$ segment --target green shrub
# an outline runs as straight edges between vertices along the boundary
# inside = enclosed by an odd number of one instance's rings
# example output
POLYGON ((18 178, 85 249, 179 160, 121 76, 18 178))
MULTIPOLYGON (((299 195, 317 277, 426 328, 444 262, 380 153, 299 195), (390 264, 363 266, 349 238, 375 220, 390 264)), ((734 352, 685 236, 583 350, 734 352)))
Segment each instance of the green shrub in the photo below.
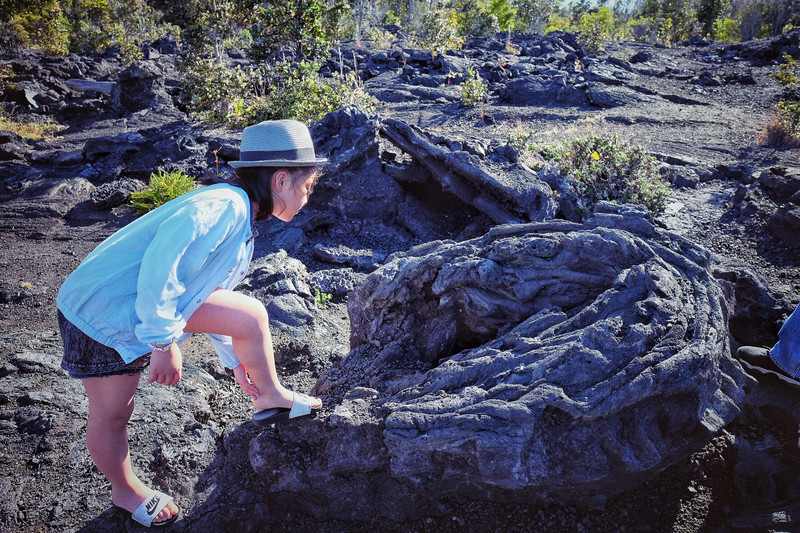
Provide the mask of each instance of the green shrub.
POLYGON ((334 110, 350 106, 356 106, 368 113, 374 113, 376 109, 375 103, 375 99, 366 92, 360 79, 354 71, 347 74, 334 76, 331 80, 326 82, 332 87, 335 96, 334 103, 334 107, 322 115, 334 110))
POLYGON ((668 182, 659 172, 660 166, 659 162, 639 147, 626 144, 614 136, 601 136, 592 134, 565 142, 559 146, 542 148, 541 152, 544 157, 558 163, 560 173, 569 178, 578 198, 578 207, 585 217, 592 213, 595 203, 602 200, 643 205, 653 214, 658 213, 665 205, 670 192, 668 182))
POLYGON ((388 10, 384 15, 382 23, 385 25, 395 25, 400 23, 400 19, 393 10, 388 10))
POLYGON ((741 22, 738 20, 727 18, 717 19, 714 23, 714 38, 720 41, 731 42, 737 42, 741 41, 741 22))
POLYGON ((223 122, 229 117, 236 102, 245 100, 251 92, 251 84, 254 76, 251 71, 239 67, 233 68, 228 67, 211 58, 202 58, 181 62, 178 66, 183 76, 183 85, 181 99, 183 105, 192 112, 197 114, 204 120, 211 122, 223 122))
POLYGON ((800 102, 794 101, 781 101, 777 104, 781 119, 781 123, 785 126, 791 137, 796 138, 800 137, 800 102))
POLYGON ((461 100, 464 105, 471 107, 482 104, 487 90, 483 80, 473 67, 469 67, 467 71, 465 79, 462 83, 461 100))
POLYGON ((501 31, 509 31, 513 26, 517 14, 517 10, 513 3, 508 0, 489 0, 487 8, 489 14, 496 16, 498 26, 501 31))
POLYGON ((429 11, 424 18, 422 24, 422 29, 419 43, 422 48, 430 50, 433 56, 441 54, 448 50, 460 50, 466 39, 458 34, 458 18, 455 11, 438 7, 429 11))
POLYGON ((15 75, 12 67, 5 63, 0 63, 0 93, 8 89, 14 89, 14 84, 10 81, 15 75))
POLYGON ((15 32, 20 38, 23 47, 39 48, 51 55, 66 55, 69 51, 68 47, 70 27, 63 11, 56 0, 46 0, 42 2, 37 2, 21 10, 14 16, 9 21, 15 32))
POLYGON ((796 140, 800 137, 800 67, 798 67, 798 61, 788 54, 784 54, 784 62, 780 66, 779 72, 772 75, 780 82, 784 89, 786 98, 778 103, 779 119, 781 124, 790 137, 796 140))
POLYGON ((168 172, 158 168, 158 171, 151 174, 148 188, 131 194, 130 203, 136 210, 138 215, 142 215, 177 197, 194 190, 196 186, 193 178, 185 174, 182 170, 177 170, 168 172))
POLYGON ((232 37, 225 39, 224 44, 226 49, 239 50, 248 50, 252 48, 254 41, 251 32, 247 29, 243 29, 232 37))
POLYGON ((360 80, 354 72, 334 76, 326 80, 321 79, 318 74, 321 63, 315 61, 281 62, 271 65, 264 63, 257 69, 229 68, 211 59, 200 59, 183 65, 184 79, 182 102, 187 108, 196 113, 203 120, 213 122, 223 122, 239 127, 265 120, 292 118, 308 124, 321 118, 328 113, 347 106, 355 105, 368 112, 375 112, 375 100, 366 93, 360 80))
POLYGON ((161 16, 160 11, 154 9, 144 0, 42 0, 34 1, 0 0, 0 21, 9 23, 3 27, 4 32, 9 31, 25 47, 41 48, 51 55, 63 55, 69 52, 75 52, 87 54, 102 51, 115 44, 119 44, 126 60, 130 62, 140 57, 139 43, 145 39, 152 39, 165 33, 167 28, 157 23, 161 16))
POLYGON ((800 70, 798 70, 798 61, 788 54, 784 54, 783 58, 785 62, 780 65, 779 72, 773 75, 787 91, 794 92, 800 84, 800 70))
POLYGON ((372 41, 373 48, 380 49, 390 49, 392 45, 397 39, 397 35, 389 32, 381 28, 371 28, 366 32, 366 37, 372 41))
POLYGON ((674 30, 674 25, 672 17, 666 17, 658 28, 658 30, 656 33, 656 42, 660 42, 668 45, 674 42, 676 40, 673 38, 674 30))
POLYGON ((568 19, 563 17, 556 13, 554 13, 547 19, 547 25, 544 32, 546 34, 555 31, 569 31, 570 24, 568 19))
POLYGON ((652 22, 648 17, 639 17, 627 21, 624 31, 625 35, 632 40, 637 41, 648 41, 650 37, 652 22))
POLYGON ((358 77, 352 72, 348 74, 335 76, 331 80, 323 81, 318 77, 319 63, 302 61, 296 64, 281 62, 270 68, 263 68, 260 73, 262 77, 261 86, 251 104, 242 110, 242 123, 255 123, 259 121, 292 118, 308 124, 335 110, 354 104, 368 112, 373 112, 375 108, 374 100, 364 90, 358 77))
POLYGON ((577 29, 580 35, 580 40, 584 48, 588 53, 596 53, 603 50, 603 42, 609 39, 613 36, 614 32, 615 21, 613 12, 608 7, 599 7, 596 11, 585 13, 579 20, 577 29))
POLYGON ((119 46, 123 61, 127 66, 143 58, 143 53, 141 49, 141 45, 134 39, 130 38, 128 33, 122 24, 118 23, 113 25, 112 29, 112 33, 116 42, 119 46))
POLYGON ((341 0, 326 3, 321 0, 275 0, 256 5, 253 11, 253 44, 251 53, 255 60, 270 59, 279 51, 288 47, 292 48, 293 57, 312 60, 321 57, 332 45, 342 28, 341 20, 347 12, 347 4, 341 0))

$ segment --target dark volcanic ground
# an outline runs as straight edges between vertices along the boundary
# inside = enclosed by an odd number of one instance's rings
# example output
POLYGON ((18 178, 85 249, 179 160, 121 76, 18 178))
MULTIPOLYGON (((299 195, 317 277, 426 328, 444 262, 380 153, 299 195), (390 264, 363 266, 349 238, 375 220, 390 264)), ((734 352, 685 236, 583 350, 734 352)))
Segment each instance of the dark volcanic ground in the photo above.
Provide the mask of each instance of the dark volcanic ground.
MULTIPOLYGON (((305 515, 264 517, 252 497, 261 487, 247 461, 248 442, 259 430, 249 423, 250 407, 231 377, 221 370, 204 338, 189 340, 184 349, 186 379, 171 390, 142 383, 131 431, 135 465, 144 478, 177 496, 187 515, 172 531, 213 531, 203 524, 216 523, 219 529, 298 531, 656 531, 800 531, 800 454, 798 439, 800 392, 767 377, 751 387, 740 417, 699 451, 598 509, 477 502, 444 502, 441 514, 405 524, 377 523, 366 517, 362 523, 319 522, 305 515), (210 404, 206 424, 185 424, 171 412, 191 409, 198 393, 210 404), (187 462, 185 449, 193 450, 187 462)), ((709 170, 695 186, 675 188, 668 207, 658 219, 665 226, 719 253, 721 261, 748 262, 765 280, 781 311, 789 313, 800 299, 800 250, 775 239, 766 228, 766 219, 777 208, 752 182, 767 167, 800 168, 800 151, 765 148, 756 144, 780 96, 775 63, 719 58, 720 48, 685 46, 652 50, 637 43, 610 45, 606 53, 625 60, 646 49, 652 60, 636 64, 635 84, 646 98, 621 107, 599 108, 586 105, 512 105, 502 103, 496 87, 482 110, 465 108, 456 102, 429 100, 378 104, 378 117, 398 119, 447 136, 488 140, 530 135, 527 142, 554 142, 588 132, 613 133, 639 144, 672 166, 709 170), (714 87, 691 81, 705 70, 725 80, 752 76, 753 83, 728 82, 714 87)), ((94 246, 133 216, 127 207, 118 207, 94 221, 79 223, 34 210, 24 216, 4 206, 0 211, 0 364, 0 464, 2 468, 1 531, 106 531, 137 530, 111 509, 109 488, 88 457, 83 442, 86 403, 79 386, 58 369, 59 340, 55 324, 54 296, 64 278, 94 246)), ((289 385, 309 388, 315 377, 289 362, 296 348, 278 338, 277 353, 289 385)), ((67 130, 58 139, 67 147, 80 145, 86 132, 67 130)), ((326 308, 330 320, 346 320, 344 301, 335 301, 326 308)), ((778 324, 764 324, 765 335, 774 335, 778 324)), ((329 344, 346 347, 347 337, 331 339, 329 344)), ((508 63, 520 60, 509 52, 508 63)))

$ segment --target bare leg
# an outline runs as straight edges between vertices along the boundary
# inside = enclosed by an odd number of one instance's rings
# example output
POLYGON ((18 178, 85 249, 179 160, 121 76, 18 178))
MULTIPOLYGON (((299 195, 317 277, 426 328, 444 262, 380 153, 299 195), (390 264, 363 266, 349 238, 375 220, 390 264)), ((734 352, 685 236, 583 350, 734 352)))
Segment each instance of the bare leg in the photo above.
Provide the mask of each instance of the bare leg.
MULTIPOLYGON (((89 416, 87 426, 87 446, 94 462, 109 481, 112 488, 112 503, 131 511, 135 510, 149 494, 149 488, 141 482, 132 470, 127 431, 127 424, 134 409, 134 396, 138 385, 140 374, 83 379, 83 383, 89 399, 89 416)), ((166 520, 179 512, 179 507, 172 501, 153 521, 158 522, 166 520)))
POLYGON ((253 383, 258 389, 260 396, 253 402, 257 408, 290 407, 292 403, 292 393, 281 384, 275 366, 272 342, 266 309, 257 299, 228 290, 216 290, 190 317, 184 330, 188 332, 221 334, 232 337, 234 351, 246 369, 253 383))

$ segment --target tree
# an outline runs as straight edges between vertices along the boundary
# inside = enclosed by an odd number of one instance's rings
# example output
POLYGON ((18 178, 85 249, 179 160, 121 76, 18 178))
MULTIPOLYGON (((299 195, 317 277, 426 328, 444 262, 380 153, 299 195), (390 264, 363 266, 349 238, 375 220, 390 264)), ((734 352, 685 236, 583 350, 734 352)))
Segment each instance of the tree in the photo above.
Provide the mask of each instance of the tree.
POLYGON ((479 0, 454 0, 452 6, 458 22, 458 32, 462 35, 478 35, 482 34, 483 24, 480 23, 484 16, 483 12, 484 4, 479 0))
POLYGON ((181 36, 183 40, 195 56, 212 51, 218 62, 221 62, 225 39, 233 37, 239 29, 250 24, 252 14, 258 0, 186 0, 179 2, 175 2, 167 0, 149 0, 152 5, 162 10, 165 20, 181 28, 181 36))
POLYGON ((670 41, 674 42, 689 37, 695 20, 692 8, 691 0, 643 0, 641 15, 651 20, 651 45, 657 41, 670 41))
POLYGON ((763 0, 763 10, 767 24, 771 25, 771 35, 778 35, 782 32, 783 28, 792 18, 794 14, 798 11, 797 0, 763 0))
POLYGON ((516 14, 516 8, 507 0, 490 0, 488 10, 490 14, 496 16, 500 30, 509 32, 507 42, 510 42, 511 32, 514 22, 516 14))
POLYGON ((697 11, 697 20, 702 26, 702 32, 706 35, 713 35, 714 33, 715 23, 720 17, 729 4, 728 0, 699 0, 697 11))
POLYGON ((601 51, 603 42, 612 36, 615 30, 615 21, 613 13, 608 7, 602 6, 595 10, 585 13, 579 21, 577 26, 584 48, 592 52, 601 51))
POLYGON ((255 10, 252 34, 254 39, 253 52, 255 59, 269 58, 284 48, 291 47, 295 58, 314 59, 326 53, 331 44, 332 29, 338 26, 331 21, 342 17, 348 6, 343 2, 326 4, 321 0, 271 0, 259 6, 255 10))
POLYGON ((521 27, 529 31, 540 35, 544 33, 547 25, 547 22, 557 9, 557 5, 556 0, 521 0, 517 2, 517 17, 518 23, 517 27, 521 27))
POLYGON ((751 0, 733 0, 732 5, 732 16, 741 22, 740 31, 742 40, 748 40, 756 38, 763 24, 763 15, 759 6, 751 0))

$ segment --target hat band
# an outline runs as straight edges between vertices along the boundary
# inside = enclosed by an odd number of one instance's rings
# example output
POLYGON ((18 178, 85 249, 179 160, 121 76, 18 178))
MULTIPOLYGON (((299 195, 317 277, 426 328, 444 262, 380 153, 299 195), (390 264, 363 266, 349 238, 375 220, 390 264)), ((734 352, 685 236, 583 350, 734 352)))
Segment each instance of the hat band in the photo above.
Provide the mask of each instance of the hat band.
POLYGON ((313 148, 302 148, 290 150, 276 151, 244 151, 240 152, 240 161, 245 162, 276 160, 310 161, 316 159, 315 152, 313 148))

